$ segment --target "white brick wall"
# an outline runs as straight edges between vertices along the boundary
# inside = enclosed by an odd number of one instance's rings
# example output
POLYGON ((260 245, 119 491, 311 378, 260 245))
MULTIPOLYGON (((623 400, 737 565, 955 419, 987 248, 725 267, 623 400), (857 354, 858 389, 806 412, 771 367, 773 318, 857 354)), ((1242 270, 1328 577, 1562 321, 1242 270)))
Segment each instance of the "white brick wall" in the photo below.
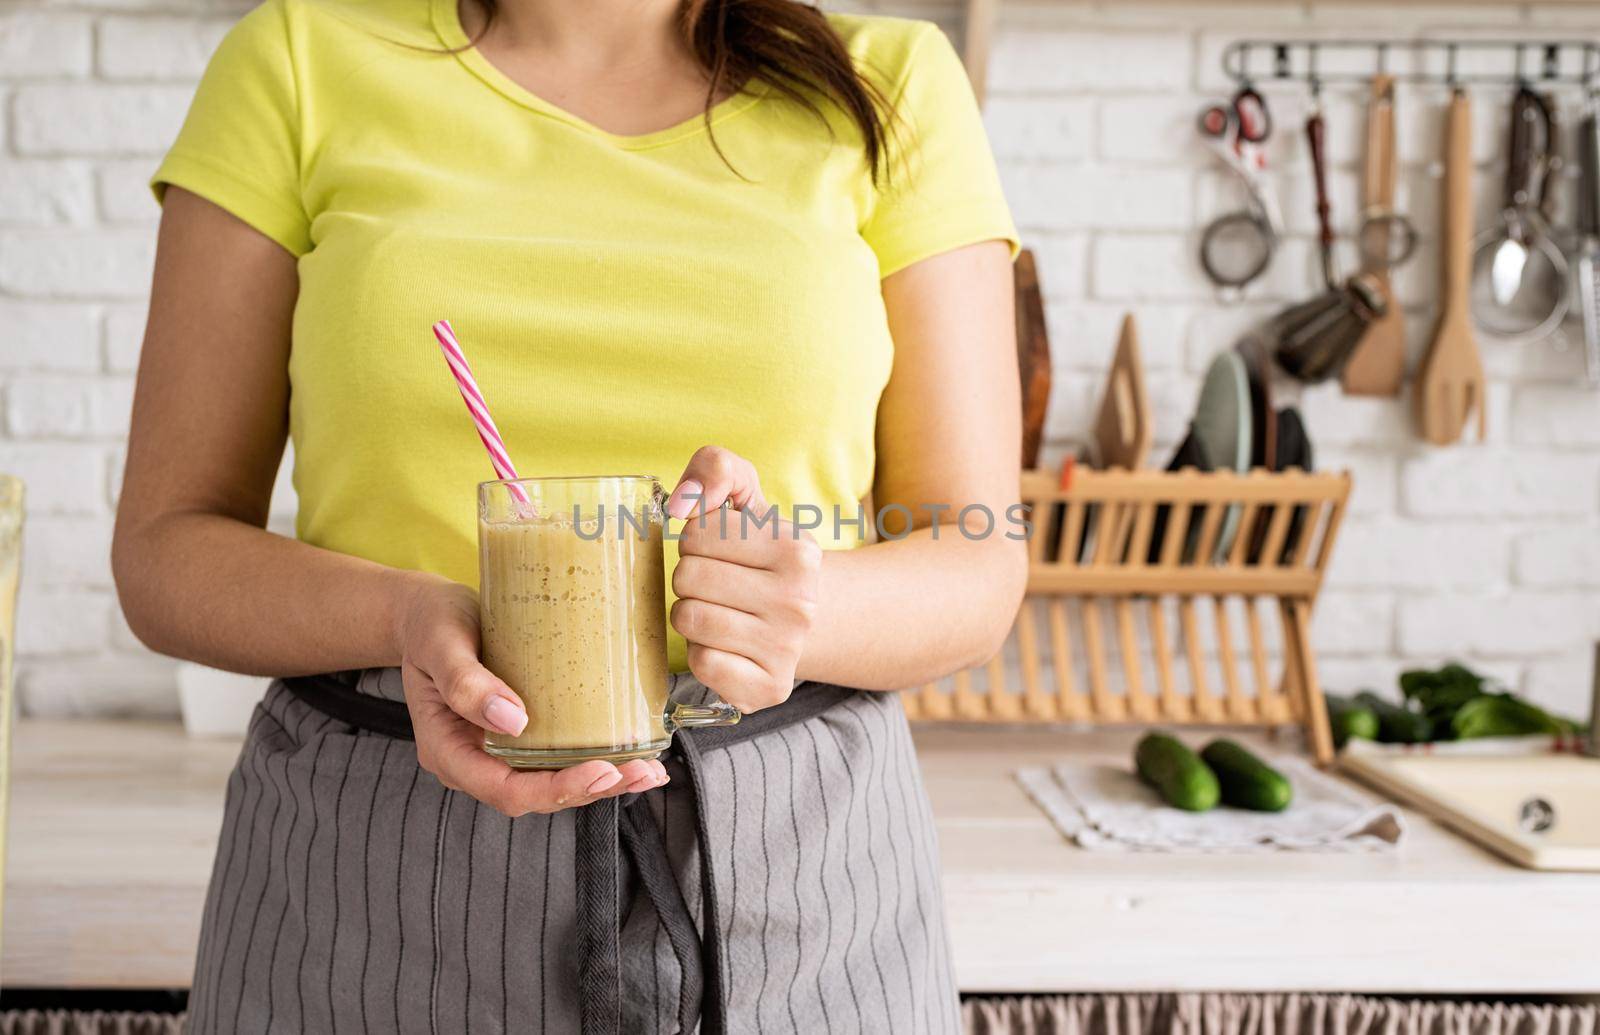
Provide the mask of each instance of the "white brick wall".
MULTIPOLYGON (((31 485, 18 668, 26 708, 40 714, 163 712, 174 708, 171 665, 137 647, 115 607, 106 559, 123 431, 142 329, 156 212, 143 183, 179 123, 206 57, 241 6, 240 0, 11 0, 0 13, 0 378, 0 469, 21 474, 31 485)), ((1600 36, 1600 7, 1593 5, 1394 5, 1337 3, 1010 3, 997 32, 987 120, 1018 222, 1038 254, 1058 371, 1049 429, 1057 450, 1084 437, 1123 310, 1138 312, 1162 455, 1181 436, 1204 364, 1263 317, 1312 289, 1316 274, 1300 94, 1272 94, 1279 130, 1270 152, 1291 235, 1270 274, 1238 300, 1222 301, 1194 263, 1195 227, 1238 197, 1192 136, 1197 107, 1226 85, 1216 65, 1221 48, 1237 36, 1472 31, 1600 36)), ((1575 350, 1484 345, 1491 382, 1491 440, 1435 450, 1414 439, 1405 401, 1346 398, 1329 386, 1306 391, 1301 402, 1323 464, 1353 470, 1357 491, 1314 630, 1330 687, 1389 686, 1400 668, 1460 656, 1558 708, 1584 708, 1592 641, 1600 635, 1600 396, 1574 387, 1582 366, 1575 350)), ((1401 197, 1428 238, 1436 225, 1442 92, 1407 86, 1400 97, 1401 197)), ((1362 91, 1330 89, 1326 96, 1336 221, 1348 230, 1357 213, 1362 91)), ((1475 110, 1483 213, 1492 210, 1505 113, 1497 95, 1483 93, 1475 110)), ((1428 249, 1397 280, 1409 312, 1413 362, 1424 345, 1438 264, 1428 249)), ((849 5, 953 21, 948 0, 847 1, 849 5)))

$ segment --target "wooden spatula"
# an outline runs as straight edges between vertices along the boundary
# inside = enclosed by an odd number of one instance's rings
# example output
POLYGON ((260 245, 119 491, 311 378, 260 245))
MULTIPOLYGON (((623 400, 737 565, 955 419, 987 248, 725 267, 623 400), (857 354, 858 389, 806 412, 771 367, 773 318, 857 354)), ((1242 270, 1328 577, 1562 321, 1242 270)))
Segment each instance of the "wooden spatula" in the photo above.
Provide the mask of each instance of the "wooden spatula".
MULTIPOLYGON (((1342 373, 1342 385, 1348 394, 1397 396, 1403 380, 1405 352, 1405 327, 1402 309, 1394 295, 1389 269, 1371 270, 1387 303, 1386 311, 1371 323, 1349 359, 1342 373)), ((1395 197, 1394 79, 1391 75, 1374 76, 1368 110, 1368 133, 1364 188, 1364 203, 1369 213, 1393 213, 1395 197)))
POLYGON ((1134 316, 1129 312, 1123 321, 1120 337, 1109 372, 1094 427, 1094 437, 1098 463, 1104 468, 1119 467, 1136 471, 1143 466, 1150 447, 1152 427, 1148 397, 1134 316))
POLYGON ((1445 446, 1458 440, 1474 410, 1477 416, 1478 436, 1481 441, 1486 435, 1485 400, 1486 385, 1469 308, 1472 223, 1473 217, 1470 101, 1464 90, 1457 88, 1449 105, 1446 138, 1442 247, 1441 313, 1431 344, 1414 385, 1414 400, 1420 433, 1429 442, 1445 446))

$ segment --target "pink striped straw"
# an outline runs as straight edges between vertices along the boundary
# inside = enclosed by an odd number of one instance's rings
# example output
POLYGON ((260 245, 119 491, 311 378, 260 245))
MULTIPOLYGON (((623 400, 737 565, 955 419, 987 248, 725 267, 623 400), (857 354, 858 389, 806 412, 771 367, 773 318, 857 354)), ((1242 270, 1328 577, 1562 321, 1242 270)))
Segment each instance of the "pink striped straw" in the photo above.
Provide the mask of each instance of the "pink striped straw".
MULTIPOLYGON (((448 320, 439 320, 432 329, 450 368, 462 398, 466 405, 498 479, 513 480, 518 477, 502 438, 490 414, 487 404, 448 320)), ((525 507, 530 506, 530 501, 523 487, 514 483, 507 486, 515 499, 525 507)))

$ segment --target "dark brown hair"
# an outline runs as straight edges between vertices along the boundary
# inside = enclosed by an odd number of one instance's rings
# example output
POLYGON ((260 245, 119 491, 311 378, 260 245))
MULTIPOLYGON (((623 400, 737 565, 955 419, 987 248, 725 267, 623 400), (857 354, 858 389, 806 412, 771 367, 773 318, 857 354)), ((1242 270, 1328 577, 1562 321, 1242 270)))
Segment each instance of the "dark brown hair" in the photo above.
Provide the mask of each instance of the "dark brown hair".
MULTIPOLYGON (((886 178, 891 116, 889 104, 882 91, 859 71, 841 38, 817 7, 797 0, 681 0, 678 21, 683 37, 709 78, 703 115, 709 129, 717 97, 759 82, 822 117, 817 96, 836 105, 858 129, 874 183, 886 178)), ((476 0, 486 14, 485 30, 496 14, 497 0, 476 0)))

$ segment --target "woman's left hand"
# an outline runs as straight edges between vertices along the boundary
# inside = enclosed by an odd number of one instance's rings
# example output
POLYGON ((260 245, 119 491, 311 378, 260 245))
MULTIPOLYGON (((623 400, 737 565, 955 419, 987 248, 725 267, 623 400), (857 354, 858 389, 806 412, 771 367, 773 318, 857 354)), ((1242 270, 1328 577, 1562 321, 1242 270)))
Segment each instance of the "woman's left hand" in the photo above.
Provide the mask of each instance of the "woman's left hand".
POLYGON ((680 559, 671 579, 677 600, 670 611, 671 624, 687 641, 690 672, 727 702, 747 713, 783 703, 789 696, 815 614, 820 585, 822 551, 809 533, 769 513, 755 469, 748 461, 727 450, 709 445, 696 452, 667 503, 668 514, 685 522, 679 540, 680 559))

